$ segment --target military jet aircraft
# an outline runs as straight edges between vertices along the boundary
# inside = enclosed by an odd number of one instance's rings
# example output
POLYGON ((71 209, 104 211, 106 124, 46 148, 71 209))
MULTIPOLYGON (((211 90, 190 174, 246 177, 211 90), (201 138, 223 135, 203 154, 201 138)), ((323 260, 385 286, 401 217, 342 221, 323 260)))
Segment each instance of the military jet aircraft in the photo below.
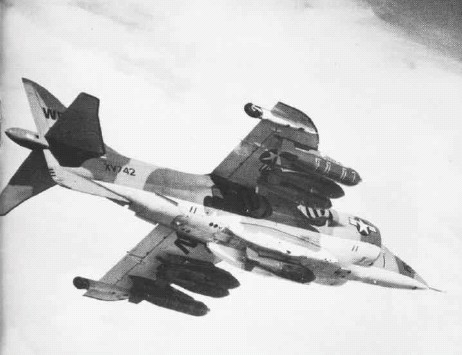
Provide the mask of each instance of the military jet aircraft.
POLYGON ((352 281, 402 289, 430 289, 425 281, 408 265, 383 246, 379 229, 363 218, 338 212, 331 208, 331 200, 344 196, 341 185, 357 185, 361 180, 358 172, 320 153, 318 131, 311 119, 301 111, 279 102, 270 111, 249 103, 244 106, 245 113, 259 121, 254 128, 212 173, 204 175, 191 174, 149 164, 127 157, 104 144, 98 115, 99 99, 81 92, 68 108, 43 87, 27 79, 22 79, 38 132, 32 132, 19 128, 9 128, 5 134, 19 145, 32 150, 0 195, 0 215, 4 216, 21 203, 55 185, 108 199, 133 211, 136 216, 154 224, 155 228, 99 280, 77 277, 72 281, 77 289, 86 289, 85 296, 105 301, 128 300, 136 304, 144 300, 159 306, 196 316, 205 315, 209 310, 205 304, 195 299, 183 290, 212 297, 223 297, 240 284, 229 272, 215 265, 223 260, 242 269, 303 284, 316 283, 336 286, 352 281))

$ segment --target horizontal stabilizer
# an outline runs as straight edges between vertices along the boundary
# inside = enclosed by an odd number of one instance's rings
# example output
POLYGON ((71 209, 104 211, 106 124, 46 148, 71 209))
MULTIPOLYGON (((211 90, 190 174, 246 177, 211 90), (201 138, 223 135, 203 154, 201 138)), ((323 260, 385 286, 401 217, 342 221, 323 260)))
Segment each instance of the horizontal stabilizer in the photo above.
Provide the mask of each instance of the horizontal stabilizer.
POLYGON ((3 216, 5 215, 21 203, 55 185, 55 183, 50 176, 48 172, 48 168, 44 156, 43 151, 39 150, 34 150, 30 154, 16 172, 0 195, 0 215, 3 216))
POLYGON ((99 107, 99 99, 85 93, 81 93, 61 116, 45 136, 53 154, 62 166, 76 167, 81 165, 87 159, 100 157, 105 154, 105 147, 102 136, 98 113, 99 107))

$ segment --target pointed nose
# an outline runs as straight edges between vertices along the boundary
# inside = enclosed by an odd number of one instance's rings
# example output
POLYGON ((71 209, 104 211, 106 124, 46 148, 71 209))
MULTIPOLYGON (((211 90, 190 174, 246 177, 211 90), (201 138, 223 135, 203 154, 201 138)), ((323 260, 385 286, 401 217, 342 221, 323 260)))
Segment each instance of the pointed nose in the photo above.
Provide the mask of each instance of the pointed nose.
POLYGON ((414 280, 413 284, 413 288, 416 289, 428 289, 429 287, 428 285, 422 277, 418 274, 417 274, 415 270, 402 260, 399 257, 395 256, 398 267, 399 272, 400 274, 411 278, 414 280))
POLYGON ((413 278, 417 281, 422 284, 422 287, 417 287, 420 289, 428 289, 429 287, 427 283, 419 274, 415 273, 414 277, 413 278))

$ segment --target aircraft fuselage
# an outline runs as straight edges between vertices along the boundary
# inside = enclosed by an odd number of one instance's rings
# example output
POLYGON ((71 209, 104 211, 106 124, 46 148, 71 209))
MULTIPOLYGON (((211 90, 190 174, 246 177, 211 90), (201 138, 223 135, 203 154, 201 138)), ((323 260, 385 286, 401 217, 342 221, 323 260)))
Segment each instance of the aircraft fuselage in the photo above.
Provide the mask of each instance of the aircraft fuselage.
MULTIPOLYGON (((332 210, 328 213, 337 215, 337 227, 321 226, 317 231, 300 227, 276 222, 271 220, 255 218, 212 207, 207 201, 215 194, 216 185, 211 176, 185 173, 165 168, 158 167, 116 155, 112 159, 110 152, 107 157, 91 159, 78 168, 65 168, 71 172, 97 181, 110 190, 133 201, 129 207, 138 217, 155 224, 159 223, 175 230, 181 235, 193 242, 188 245, 194 247, 194 241, 205 243, 221 258, 240 268, 303 283, 311 281, 331 285, 343 284, 347 280, 355 280, 390 287, 416 289, 427 289, 426 283, 411 269, 401 273, 400 266, 403 262, 382 245, 348 236, 348 228, 338 221, 350 220, 348 227, 356 226, 349 215, 344 215, 332 210), (335 267, 316 270, 316 262, 331 263, 335 267), (306 268, 314 273, 313 277, 307 277, 306 268), (385 259, 393 260, 396 264, 386 265, 385 259)), ((356 222, 358 229, 376 228, 358 218, 356 222), (364 222, 366 227, 359 225, 364 222)), ((187 254, 188 249, 180 243, 179 247, 187 254)))
POLYGON ((383 245, 379 228, 363 218, 335 211, 330 200, 344 197, 344 189, 339 185, 356 186, 362 179, 356 170, 322 154, 319 150, 319 133, 312 119, 300 110, 279 101, 270 111, 250 103, 243 108, 250 117, 258 119, 258 123, 210 174, 192 174, 144 163, 119 154, 104 143, 99 117, 99 98, 82 92, 67 108, 47 90, 33 81, 22 78, 38 133, 18 128, 9 128, 6 135, 21 146, 32 150, 0 194, 0 216, 4 216, 25 201, 56 185, 88 194, 108 199, 133 211, 136 216, 155 225, 152 231, 121 259, 98 281, 79 276, 74 278, 74 287, 87 290, 84 296, 106 301, 127 299, 134 304, 144 300, 159 306, 195 316, 205 315, 209 310, 206 305, 173 286, 178 286, 191 292, 212 297, 224 297, 240 283, 227 271, 214 265, 222 260, 242 269, 303 284, 314 282, 326 285, 341 285, 351 280, 388 287, 411 289, 428 289, 427 284, 413 269, 383 245))

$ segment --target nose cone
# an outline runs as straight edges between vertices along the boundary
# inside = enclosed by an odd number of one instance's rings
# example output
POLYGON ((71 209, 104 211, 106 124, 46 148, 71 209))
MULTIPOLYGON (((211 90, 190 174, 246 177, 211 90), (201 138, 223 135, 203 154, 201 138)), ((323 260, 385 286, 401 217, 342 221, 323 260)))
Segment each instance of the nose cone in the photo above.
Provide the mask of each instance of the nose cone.
POLYGON ((399 273, 402 275, 412 278, 415 282, 413 282, 414 287, 412 288, 419 289, 428 289, 429 287, 428 285, 422 277, 418 274, 417 274, 415 270, 402 260, 399 257, 395 256, 398 267, 399 273))
POLYGON ((422 289, 428 289, 429 287, 425 280, 418 274, 416 273, 415 272, 414 279, 417 281, 422 284, 422 289))

